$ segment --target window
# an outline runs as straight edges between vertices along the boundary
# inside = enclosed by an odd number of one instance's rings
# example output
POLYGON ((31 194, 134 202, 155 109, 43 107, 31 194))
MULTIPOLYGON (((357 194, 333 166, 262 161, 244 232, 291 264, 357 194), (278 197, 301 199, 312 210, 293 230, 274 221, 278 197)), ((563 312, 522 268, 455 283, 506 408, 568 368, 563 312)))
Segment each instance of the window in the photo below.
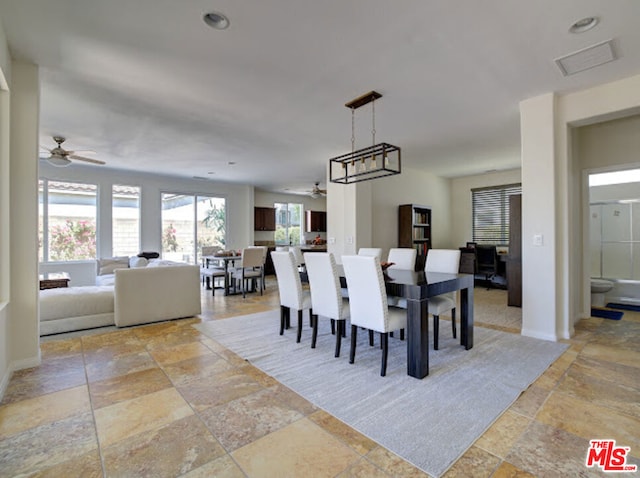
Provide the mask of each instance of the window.
POLYGON ((140 188, 134 186, 112 185, 112 240, 113 256, 135 256, 140 250, 140 188))
POLYGON ((195 263, 200 262, 200 251, 203 246, 215 246, 224 247, 226 243, 226 202, 224 198, 217 197, 175 193, 162 193, 162 257, 166 259, 195 263))
POLYGON ((97 185, 54 181, 43 179, 39 181, 39 260, 43 262, 87 260, 96 258, 96 247, 97 185))
POLYGON ((276 221, 275 244, 282 244, 296 245, 301 243, 301 229, 303 213, 303 204, 281 203, 275 203, 276 213, 276 221))
POLYGON ((511 185, 497 186, 475 189, 471 189, 472 195, 473 227, 472 226, 473 241, 480 244, 508 245, 509 241, 509 196, 517 194, 521 194, 521 184, 513 184, 511 185))

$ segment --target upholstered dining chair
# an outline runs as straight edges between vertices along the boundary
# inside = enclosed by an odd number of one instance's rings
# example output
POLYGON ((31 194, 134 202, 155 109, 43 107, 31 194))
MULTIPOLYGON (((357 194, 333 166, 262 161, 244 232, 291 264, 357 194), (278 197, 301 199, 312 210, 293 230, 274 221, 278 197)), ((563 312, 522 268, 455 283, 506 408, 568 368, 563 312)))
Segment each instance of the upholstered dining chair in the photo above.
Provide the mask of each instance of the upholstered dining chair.
MULTIPOLYGON (((428 303, 428 313, 433 314, 434 350, 438 350, 439 346, 438 340, 439 332, 439 316, 447 311, 451 310, 452 330, 453 337, 456 338, 456 315, 457 297, 456 292, 450 292, 429 298, 428 303)), ((425 273, 433 272, 450 273, 458 273, 461 253, 460 250, 436 249, 430 249, 428 252, 425 265, 425 273)))
POLYGON ((351 333, 350 363, 354 363, 356 348, 358 326, 380 333, 382 350, 381 371, 380 375, 385 377, 387 365, 389 332, 406 328, 407 320, 407 314, 405 310, 392 308, 388 306, 384 281, 380 262, 376 256, 342 256, 344 272, 349 290, 351 333))
POLYGON ((362 247, 364 248, 359 248, 358 253, 358 255, 370 256, 374 256, 378 257, 379 261, 382 261, 382 248, 366 248, 362 247))
POLYGON ((303 254, 308 276, 311 296, 311 301, 313 305, 312 324, 313 331, 311 348, 315 348, 317 336, 319 315, 331 320, 332 330, 336 337, 335 352, 335 357, 340 357, 341 339, 345 335, 346 325, 346 320, 349 316, 349 302, 341 296, 340 282, 335 259, 332 253, 311 252, 303 254), (333 324, 337 324, 337 329, 333 324))
POLYGON ((301 250, 300 246, 290 246, 289 250, 293 252, 297 267, 300 272, 304 272, 304 256, 301 250))
POLYGON ((263 271, 264 267, 264 259, 266 256, 262 247, 248 247, 243 249, 242 254, 241 262, 240 266, 231 272, 231 278, 241 283, 243 298, 246 298, 246 291, 248 288, 249 281, 260 281, 260 293, 263 294, 264 284, 263 286, 264 275, 263 271))
POLYGON ((206 282, 208 288, 210 287, 212 291, 212 295, 215 296, 215 290, 216 286, 215 283, 216 279, 224 279, 226 274, 224 268, 218 267, 211 267, 201 267, 200 271, 203 282, 206 282))
POLYGON ((388 256, 387 261, 394 264, 389 267, 395 269, 410 270, 414 271, 417 254, 417 251, 412 248, 390 248, 388 256))
POLYGON ((263 265, 261 269, 262 274, 261 278, 261 282, 262 290, 266 290, 265 279, 265 265, 267 258, 268 252, 268 248, 265 246, 257 246, 253 245, 255 246, 248 246, 251 248, 260 248, 262 251, 262 263, 263 265))
POLYGON ((291 309, 296 310, 298 318, 297 342, 300 342, 302 329, 302 316, 305 309, 309 309, 309 318, 312 323, 312 312, 311 308, 312 304, 310 292, 303 289, 293 252, 289 251, 285 252, 272 251, 271 255, 275 270, 278 286, 280 301, 280 335, 283 335, 285 328, 289 328, 290 324, 290 313, 291 309))

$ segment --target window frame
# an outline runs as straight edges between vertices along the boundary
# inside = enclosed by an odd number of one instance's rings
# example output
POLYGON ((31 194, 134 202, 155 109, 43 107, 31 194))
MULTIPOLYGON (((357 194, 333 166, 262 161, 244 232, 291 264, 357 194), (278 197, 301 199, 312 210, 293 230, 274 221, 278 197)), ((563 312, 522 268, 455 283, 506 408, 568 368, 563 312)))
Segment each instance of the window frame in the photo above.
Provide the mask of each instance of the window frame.
MULTIPOLYGON (((95 182, 72 180, 51 179, 46 177, 40 177, 38 180, 38 195, 40 195, 40 182, 42 182, 42 248, 38 247, 38 260, 40 264, 74 263, 92 261, 96 261, 99 251, 99 235, 100 213, 99 201, 100 191, 100 185, 95 182), (95 210, 95 256, 91 258, 87 258, 66 260, 51 260, 50 233, 49 227, 50 223, 50 216, 49 211, 50 207, 49 194, 49 185, 51 182, 56 183, 85 185, 95 187, 95 202, 94 206, 95 210), (40 257, 40 250, 42 250, 42 257, 40 257)), ((38 200, 38 207, 40 207, 40 200, 38 200)), ((38 218, 40 218, 40 211, 38 211, 38 218)))
POLYGON ((472 241, 478 244, 508 246, 509 242, 509 196, 513 195, 522 194, 522 186, 520 182, 510 184, 484 187, 471 189, 472 215, 472 241), (499 232, 491 232, 491 228, 496 228, 499 232), (499 208, 496 215, 495 208, 499 208), (497 221, 488 219, 498 219, 497 221))

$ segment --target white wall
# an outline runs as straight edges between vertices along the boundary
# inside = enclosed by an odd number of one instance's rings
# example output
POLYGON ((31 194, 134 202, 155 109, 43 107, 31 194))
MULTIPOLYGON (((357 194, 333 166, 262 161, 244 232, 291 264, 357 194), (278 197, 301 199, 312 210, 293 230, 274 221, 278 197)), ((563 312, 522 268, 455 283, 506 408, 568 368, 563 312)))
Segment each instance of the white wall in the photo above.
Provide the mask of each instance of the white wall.
POLYGON ((403 172, 398 175, 351 185, 328 184, 327 209, 330 213, 328 219, 329 250, 335 254, 338 261, 341 254, 353 254, 361 247, 381 247, 385 258, 389 249, 398 245, 398 206, 402 204, 417 204, 432 208, 432 234, 433 246, 438 248, 453 247, 451 240, 451 225, 450 180, 421 171, 403 167, 403 172))
POLYGON ((10 153, 9 149, 10 125, 10 107, 9 103, 10 97, 9 87, 10 83, 10 59, 3 27, 0 20, 0 398, 2 397, 11 373, 10 367, 11 359, 9 348, 10 341, 9 330, 9 316, 8 311, 10 296, 10 202, 10 153))
POLYGON ((14 61, 12 65, 12 77, 10 127, 10 176, 11 180, 10 201, 10 254, 11 258, 10 275, 11 286, 8 322, 9 349, 11 360, 10 368, 17 369, 36 365, 40 362, 39 348, 37 244, 38 240, 36 229, 38 213, 37 194, 38 123, 39 113, 39 90, 38 69, 35 65, 14 61))
POLYGON ((515 169, 513 170, 488 173, 477 175, 455 178, 451 180, 451 211, 452 216, 451 233, 451 242, 450 246, 454 248, 465 246, 466 243, 472 240, 473 216, 471 189, 493 186, 521 183, 521 169, 515 169))
POLYGON ((588 312, 584 291, 588 289, 588 271, 584 271, 583 256, 589 252, 583 246, 584 229, 583 206, 588 195, 584 177, 580 170, 579 160, 575 154, 575 128, 635 114, 640 110, 640 75, 557 97, 551 93, 520 102, 521 114, 523 201, 523 334, 557 339, 570 337, 573 333, 573 323, 588 312), (532 246, 531 235, 540 232, 545 236, 544 247, 532 246))

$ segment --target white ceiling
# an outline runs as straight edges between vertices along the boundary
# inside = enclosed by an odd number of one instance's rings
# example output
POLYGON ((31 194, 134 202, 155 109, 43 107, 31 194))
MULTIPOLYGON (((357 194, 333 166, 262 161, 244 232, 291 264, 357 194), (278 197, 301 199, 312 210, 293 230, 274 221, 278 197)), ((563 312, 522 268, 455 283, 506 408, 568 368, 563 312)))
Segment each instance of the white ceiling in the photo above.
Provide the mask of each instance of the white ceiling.
MULTIPOLYGON (((402 147, 403 164, 448 177, 519 167, 519 100, 554 91, 563 93, 640 73, 640 0, 325 0, 0 0, 0 16, 13 57, 38 64, 41 68, 41 143, 53 147, 52 134, 67 136, 66 148, 92 151, 110 167, 252 184, 267 190, 309 190, 317 180, 324 186, 327 159, 351 150, 351 113, 344 103, 374 89, 384 96, 375 103, 377 142, 384 141, 402 147), (565 78, 553 60, 611 38, 620 59, 565 78), (205 26, 202 15, 213 10, 227 14, 232 25, 223 32, 205 26), (573 22, 587 16, 598 16, 601 22, 593 29, 580 35, 567 32, 573 22)), ((356 149, 371 145, 371 108, 367 106, 356 110, 356 149)))

